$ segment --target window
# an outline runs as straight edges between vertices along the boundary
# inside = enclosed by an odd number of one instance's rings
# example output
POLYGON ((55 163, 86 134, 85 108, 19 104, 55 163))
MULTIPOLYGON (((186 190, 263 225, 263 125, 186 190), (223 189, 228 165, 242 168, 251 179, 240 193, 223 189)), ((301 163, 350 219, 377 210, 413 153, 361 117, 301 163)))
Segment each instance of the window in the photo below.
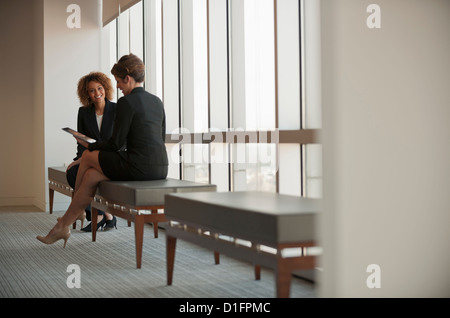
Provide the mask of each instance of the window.
POLYGON ((169 177, 217 184, 219 191, 251 190, 277 192, 301 196, 321 197, 321 147, 316 138, 321 127, 320 98, 320 44, 304 32, 305 26, 314 32, 317 28, 319 8, 312 0, 142 0, 120 15, 116 21, 117 57, 131 52, 143 58, 147 69, 145 88, 163 100, 166 112, 167 134, 166 141, 170 164, 169 177))

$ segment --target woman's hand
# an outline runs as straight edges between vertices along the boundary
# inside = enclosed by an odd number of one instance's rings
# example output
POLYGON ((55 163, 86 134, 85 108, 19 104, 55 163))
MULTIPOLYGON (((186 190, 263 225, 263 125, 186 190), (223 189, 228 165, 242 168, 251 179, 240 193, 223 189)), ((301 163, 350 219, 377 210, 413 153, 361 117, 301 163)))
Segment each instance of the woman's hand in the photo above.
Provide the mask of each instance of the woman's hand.
POLYGON ((83 146, 83 147, 88 148, 88 146, 89 144, 83 140, 80 139, 75 136, 74 136, 77 141, 77 143, 78 143, 83 146))
POLYGON ((81 160, 81 158, 78 159, 74 161, 70 164, 69 165, 66 170, 67 171, 72 167, 78 164, 80 164, 81 160))

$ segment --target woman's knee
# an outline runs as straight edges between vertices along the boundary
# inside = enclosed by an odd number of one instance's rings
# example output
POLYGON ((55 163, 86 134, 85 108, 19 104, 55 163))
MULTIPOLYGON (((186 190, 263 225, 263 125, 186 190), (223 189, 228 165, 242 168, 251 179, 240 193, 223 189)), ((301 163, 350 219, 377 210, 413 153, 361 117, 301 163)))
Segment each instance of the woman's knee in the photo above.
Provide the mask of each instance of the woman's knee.
POLYGON ((92 184, 96 184, 100 182, 101 181, 109 179, 95 168, 90 168, 88 169, 87 169, 83 177, 83 182, 85 183, 92 184))
POLYGON ((98 165, 98 155, 99 151, 89 151, 87 150, 83 152, 81 159, 81 163, 88 166, 94 166, 98 165))

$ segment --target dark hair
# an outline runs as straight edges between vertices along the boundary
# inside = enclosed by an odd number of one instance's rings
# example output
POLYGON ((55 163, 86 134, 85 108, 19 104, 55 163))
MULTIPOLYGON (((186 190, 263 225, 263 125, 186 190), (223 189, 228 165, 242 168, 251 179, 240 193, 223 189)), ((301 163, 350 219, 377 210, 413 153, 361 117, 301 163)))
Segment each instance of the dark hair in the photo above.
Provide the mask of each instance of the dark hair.
POLYGON ((121 57, 117 63, 112 67, 111 72, 114 75, 122 79, 124 79, 128 75, 134 79, 138 83, 144 82, 145 76, 145 66, 143 62, 140 58, 133 54, 128 54, 130 55, 125 55, 121 57))
POLYGON ((105 91, 106 98, 110 100, 112 99, 114 90, 110 79, 107 75, 101 72, 92 72, 84 76, 79 80, 77 90, 78 96, 80 101, 83 106, 87 106, 91 103, 88 92, 87 87, 90 81, 94 81, 100 83, 103 87, 105 91))

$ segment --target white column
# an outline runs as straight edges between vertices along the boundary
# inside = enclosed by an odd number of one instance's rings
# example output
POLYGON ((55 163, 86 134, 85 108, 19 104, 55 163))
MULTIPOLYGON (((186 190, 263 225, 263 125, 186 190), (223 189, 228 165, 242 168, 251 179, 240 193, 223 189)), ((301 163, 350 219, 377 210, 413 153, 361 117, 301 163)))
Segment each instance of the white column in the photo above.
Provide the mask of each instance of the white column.
POLYGON ((162 21, 161 0, 146 0, 144 4, 144 15, 145 17, 144 21, 145 25, 144 27, 146 36, 144 37, 146 73, 146 89, 153 94, 163 99, 162 88, 162 21))
POLYGON ((164 0, 162 4, 163 16, 163 57, 163 90, 162 101, 163 99, 166 115, 166 132, 171 133, 177 130, 179 126, 179 78, 178 74, 179 70, 178 53, 178 0, 164 0))
POLYGON ((279 128, 286 130, 300 129, 300 72, 300 46, 299 23, 299 0, 277 0, 277 19, 278 65, 278 104, 279 128))

